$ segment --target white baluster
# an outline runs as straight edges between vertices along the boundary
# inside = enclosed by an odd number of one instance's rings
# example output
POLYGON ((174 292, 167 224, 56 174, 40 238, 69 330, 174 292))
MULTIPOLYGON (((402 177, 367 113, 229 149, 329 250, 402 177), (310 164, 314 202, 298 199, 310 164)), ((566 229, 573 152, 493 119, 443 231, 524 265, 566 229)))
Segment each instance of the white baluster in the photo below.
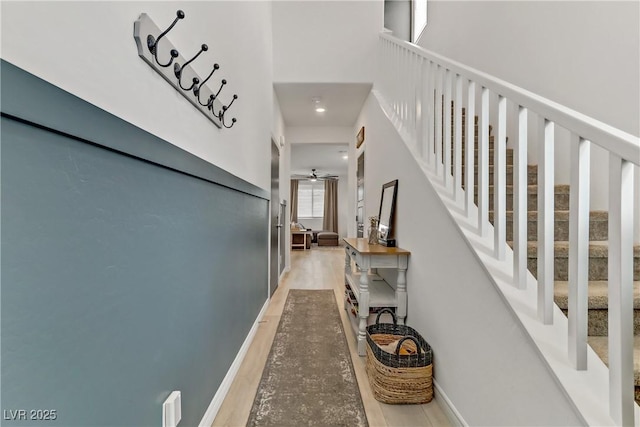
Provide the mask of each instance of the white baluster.
POLYGON ((478 231, 481 236, 485 236, 487 232, 488 228, 489 186, 489 100, 490 92, 486 87, 482 87, 481 94, 480 121, 480 129, 478 153, 478 231))
POLYGON ((427 151, 430 168, 434 174, 436 170, 435 141, 436 125, 436 119, 435 98, 437 75, 437 66, 434 62, 430 62, 429 72, 428 101, 428 110, 429 108, 428 120, 429 126, 427 151))
POLYGON ((538 133, 539 137, 538 152, 539 161, 538 172, 538 260, 537 268, 538 296, 537 307, 539 319, 545 324, 553 324, 554 264, 554 191, 554 150, 555 124, 539 116, 539 128, 538 133))
POLYGON ((403 91, 404 77, 403 73, 404 69, 402 61, 403 61, 403 50, 401 46, 398 46, 398 61, 397 84, 397 93, 398 101, 397 114, 402 124, 403 108, 403 91))
POLYGON ((393 110, 396 116, 399 116, 400 108, 399 90, 400 74, 400 47, 394 44, 393 67, 393 86, 392 90, 393 104, 393 110))
POLYGON ((442 128, 443 122, 443 113, 442 109, 443 105, 442 99, 443 93, 443 68, 437 65, 435 88, 435 133, 434 138, 435 142, 436 166, 436 173, 441 179, 443 170, 443 148, 442 150, 443 138, 442 128))
POLYGON ((430 83, 431 77, 431 61, 425 58, 425 61, 423 69, 423 76, 424 82, 422 95, 424 116, 424 121, 423 125, 424 133, 424 145, 423 158, 427 165, 430 165, 431 156, 429 151, 430 139, 430 125, 432 120, 431 101, 430 91, 431 87, 430 83))
POLYGON ((425 75, 425 61, 423 57, 418 57, 416 65, 416 122, 415 129, 416 151, 420 159, 424 159, 425 126, 426 121, 424 116, 426 112, 424 103, 425 99, 424 93, 426 80, 425 75))
POLYGON ((589 193, 590 177, 589 173, 590 157, 590 141, 580 138, 572 134, 571 140, 570 219, 570 230, 568 315, 569 331, 569 357, 571 361, 578 370, 587 370, 587 298, 589 253, 589 193))
POLYGON ((504 260, 506 249, 506 131, 507 109, 507 99, 502 96, 498 96, 498 114, 497 137, 494 146, 494 207, 493 211, 494 237, 494 253, 497 260, 504 260))
POLYGON ((469 219, 471 219, 472 213, 472 206, 474 205, 475 177, 474 163, 475 143, 475 102, 476 84, 472 81, 468 81, 468 88, 466 110, 466 123, 465 160, 465 210, 469 219))
POLYGON ((419 70, 418 63, 419 58, 417 54, 412 52, 411 54, 410 73, 410 90, 409 94, 411 102, 410 103, 410 132, 412 141, 416 142, 417 113, 417 83, 419 74, 419 70))
POLYGON ((421 99, 422 85, 422 66, 424 59, 420 55, 416 55, 415 60, 415 64, 413 76, 414 84, 413 93, 413 97, 415 101, 414 118, 414 133, 417 139, 417 135, 420 131, 420 125, 418 122, 418 113, 422 107, 421 99), (420 104, 420 108, 418 108, 418 104, 420 104))
POLYGON ((514 249, 514 283, 517 288, 522 289, 526 289, 527 271, 527 261, 528 257, 527 246, 527 207, 528 185, 527 157, 528 111, 525 107, 519 106, 518 113, 518 139, 514 149, 514 172, 513 227, 514 249))
POLYGON ((451 171, 452 163, 451 161, 452 157, 452 134, 451 130, 452 126, 452 85, 452 72, 448 68, 445 72, 444 102, 443 106, 444 122, 444 180, 445 188, 452 191, 452 169, 451 171))
POLYGON ((390 56, 389 47, 389 43, 386 39, 382 39, 382 53, 380 57, 380 67, 382 70, 382 76, 381 80, 382 82, 382 91, 387 101, 390 101, 389 84, 390 74, 390 69, 389 65, 391 61, 390 56))
POLYGON ((632 163, 622 160, 619 156, 610 153, 609 170, 609 218, 608 293, 609 376, 610 394, 610 414, 617 425, 632 426, 634 423, 634 384, 633 339, 634 332, 633 321, 633 232, 634 223, 633 208, 634 193, 633 189, 634 179, 634 167, 632 163))
POLYGON ((455 105, 455 112, 454 133, 455 137, 454 146, 454 156, 453 160, 454 166, 453 182, 454 188, 454 198, 457 202, 460 199, 462 190, 462 107, 463 78, 460 75, 456 74, 455 105))
POLYGON ((411 59, 411 52, 405 48, 404 53, 405 51, 404 69, 403 78, 404 86, 403 84, 404 112, 404 126, 408 133, 410 133, 411 114, 410 113, 411 109, 410 107, 411 77, 410 79, 411 71, 410 65, 411 59))
POLYGON ((409 52, 404 48, 402 48, 402 63, 401 61, 402 68, 401 79, 402 87, 401 91, 402 101, 402 112, 401 114, 403 127, 405 127, 405 130, 408 123, 408 98, 407 94, 408 90, 408 68, 409 52))

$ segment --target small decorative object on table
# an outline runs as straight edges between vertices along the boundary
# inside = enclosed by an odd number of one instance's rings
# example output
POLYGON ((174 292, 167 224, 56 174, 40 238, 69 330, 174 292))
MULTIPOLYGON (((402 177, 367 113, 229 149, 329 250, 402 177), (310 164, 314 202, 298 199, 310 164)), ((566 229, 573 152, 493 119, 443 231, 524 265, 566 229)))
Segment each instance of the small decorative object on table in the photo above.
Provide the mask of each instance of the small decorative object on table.
POLYGON ((370 225, 369 230, 368 243, 371 244, 377 244, 378 242, 378 235, 377 231, 378 225, 378 217, 376 216, 370 216, 369 219, 370 225))
POLYGON ((367 327, 366 371, 375 399, 384 403, 393 404, 421 404, 430 402, 433 397, 432 370, 432 349, 420 334, 412 328, 404 325, 398 325, 396 317, 392 310, 384 309, 378 313, 375 324, 367 327), (393 318, 393 324, 379 323, 381 313, 389 313, 393 318))

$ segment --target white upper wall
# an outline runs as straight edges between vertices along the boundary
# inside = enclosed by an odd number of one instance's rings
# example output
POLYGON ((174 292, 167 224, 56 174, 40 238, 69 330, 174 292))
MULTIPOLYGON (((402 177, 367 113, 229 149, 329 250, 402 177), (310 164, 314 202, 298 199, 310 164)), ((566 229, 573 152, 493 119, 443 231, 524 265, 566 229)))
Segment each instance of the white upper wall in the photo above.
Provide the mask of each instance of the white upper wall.
POLYGON ((384 4, 382 0, 336 1, 320 1, 302 0, 298 1, 274 1, 273 7, 274 82, 373 82, 376 69, 376 51, 378 35, 383 27, 383 10, 384 4))
POLYGON ((428 4, 428 24, 419 42, 421 46, 505 80, 632 134, 640 135, 640 2, 580 1, 443 1, 430 0, 428 4))
POLYGON ((354 141, 355 137, 353 133, 353 128, 349 126, 344 127, 340 126, 333 127, 329 126, 312 127, 304 126, 290 126, 286 128, 285 134, 288 142, 293 143, 348 143, 354 141))
POLYGON ((268 190, 270 186, 270 135, 278 131, 273 114, 271 12, 271 3, 263 1, 215 1, 211 2, 2 2, 2 58, 123 119, 256 185, 268 190), (240 96, 228 112, 239 121, 230 129, 218 129, 138 56, 133 34, 133 24, 142 12, 147 13, 163 30, 174 20, 177 9, 182 9, 187 16, 169 33, 168 38, 185 57, 195 54, 203 42, 209 45, 209 51, 201 55, 192 65, 201 76, 207 76, 214 62, 218 62, 221 67, 212 78, 210 87, 217 87, 222 77, 229 82, 219 97, 227 104, 234 93, 240 96))

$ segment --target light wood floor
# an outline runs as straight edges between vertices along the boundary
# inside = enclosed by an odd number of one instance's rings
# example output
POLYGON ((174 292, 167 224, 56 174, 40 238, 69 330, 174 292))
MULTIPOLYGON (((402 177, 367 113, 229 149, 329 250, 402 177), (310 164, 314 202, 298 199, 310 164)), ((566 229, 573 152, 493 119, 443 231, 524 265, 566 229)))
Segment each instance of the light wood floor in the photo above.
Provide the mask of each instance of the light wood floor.
POLYGON ((447 426, 451 425, 436 400, 424 405, 389 405, 378 402, 373 398, 366 375, 365 360, 357 355, 355 335, 342 305, 344 288, 344 247, 314 247, 310 250, 292 250, 292 270, 286 274, 273 296, 252 343, 237 375, 212 425, 230 427, 245 426, 248 418, 262 373, 280 318, 289 289, 334 289, 342 320, 367 416, 370 426, 447 426))

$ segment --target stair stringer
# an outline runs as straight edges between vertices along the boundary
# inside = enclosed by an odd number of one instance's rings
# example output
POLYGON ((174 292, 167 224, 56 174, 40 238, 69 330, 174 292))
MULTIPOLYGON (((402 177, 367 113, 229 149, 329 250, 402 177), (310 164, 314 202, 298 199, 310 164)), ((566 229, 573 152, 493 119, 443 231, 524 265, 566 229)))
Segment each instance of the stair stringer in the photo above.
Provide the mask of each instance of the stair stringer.
MULTIPOLYGON (((451 192, 445 188, 441 179, 434 174, 415 148, 416 144, 407 130, 402 128, 401 122, 379 92, 374 89, 372 94, 384 115, 395 129, 414 160, 440 201, 462 237, 500 296, 537 352, 546 367, 560 386, 565 395, 582 422, 587 425, 616 425, 609 414, 609 386, 608 369, 592 349, 588 348, 588 370, 578 371, 571 366, 568 356, 568 320, 554 304, 554 321, 552 325, 543 325, 537 318, 536 304, 537 300, 537 280, 528 272, 526 289, 522 290, 516 289, 512 282, 513 251, 509 247, 504 261, 497 261, 493 256, 493 228, 489 226, 489 233, 483 238, 477 234, 477 226, 470 221, 464 211, 462 200, 453 200, 451 192)), ((459 407, 455 396, 448 392, 445 384, 439 384, 466 419, 465 408, 459 407)), ((408 324, 421 327, 412 323, 415 318, 414 311, 409 310, 408 324)), ((437 347, 435 347, 436 361, 434 363, 437 382, 437 347)), ((476 212, 472 212, 471 218, 477 218, 476 212)), ((405 237, 399 234, 399 241, 405 237)), ((639 412, 636 404, 636 415, 639 412)))

